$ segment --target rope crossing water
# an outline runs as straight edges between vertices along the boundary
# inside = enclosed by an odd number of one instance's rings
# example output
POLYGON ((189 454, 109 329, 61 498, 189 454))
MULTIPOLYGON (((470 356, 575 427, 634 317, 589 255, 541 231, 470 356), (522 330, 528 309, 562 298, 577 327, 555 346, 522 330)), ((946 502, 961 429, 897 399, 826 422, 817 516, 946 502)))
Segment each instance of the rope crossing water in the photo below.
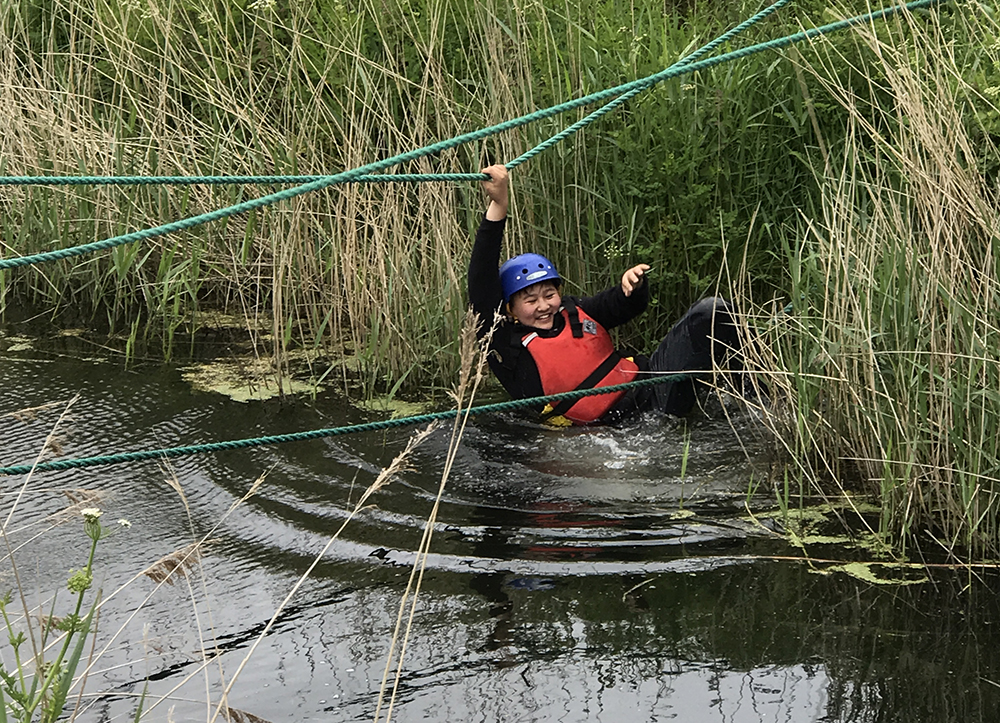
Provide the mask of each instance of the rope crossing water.
MULTIPOLYGON (((384 169, 431 155, 597 102, 612 100, 507 164, 508 168, 516 167, 610 112, 640 92, 666 80, 767 50, 777 49, 906 10, 932 7, 944 0, 916 0, 905 5, 897 5, 702 60, 697 59, 791 1, 778 1, 668 68, 647 77, 575 99, 494 125, 334 175, 234 176, 128 176, 112 177, 18 176, 0 177, 0 186, 22 186, 255 184, 290 185, 295 186, 221 209, 150 228, 78 246, 0 260, 0 270, 26 266, 86 254, 168 234, 278 203, 323 188, 349 183, 456 181, 486 180, 487 176, 479 173, 427 174, 378 174, 384 169)), ((687 373, 655 377, 593 390, 583 390, 375 422, 288 434, 73 459, 0 467, 0 475, 24 474, 33 471, 62 470, 239 449, 364 432, 455 418, 461 414, 472 415, 539 406, 544 402, 573 399, 690 378, 687 373)))
MULTIPOLYGON (((763 51, 781 48, 859 24, 890 16, 901 11, 930 7, 944 0, 916 0, 905 5, 893 6, 737 50, 714 57, 694 62, 683 61, 644 78, 597 92, 491 126, 330 176, 308 177, 314 179, 297 186, 224 208, 154 227, 82 245, 25 256, 0 260, 0 270, 30 265, 82 255, 176 232, 264 207, 308 193, 341 184, 359 182, 384 169, 428 156, 594 103, 650 88, 665 80, 714 66, 763 51)), ((579 122, 586 125, 617 106, 612 102, 579 122)), ((100 177, 79 177, 73 183, 104 182, 100 177)), ((423 180, 437 180, 437 174, 418 174, 411 177, 423 180)), ((190 184, 216 177, 191 177, 190 184)), ((23 186, 31 177, 11 177, 20 179, 23 186)), ((526 158, 522 156, 511 164, 523 162, 526 158)), ((483 179, 482 174, 468 174, 475 178, 483 179)), ((575 132, 573 125, 562 133, 575 132)))
POLYGON ((107 455, 57 460, 35 464, 25 464, 0 467, 0 475, 6 476, 36 472, 73 469, 143 460, 172 458, 219 451, 243 449, 292 442, 312 440, 348 434, 361 433, 450 419, 463 415, 476 415, 543 406, 547 402, 578 399, 588 396, 606 394, 641 387, 689 379, 692 375, 685 373, 657 376, 621 384, 510 401, 353 425, 319 429, 293 433, 149 450, 143 450, 107 455))

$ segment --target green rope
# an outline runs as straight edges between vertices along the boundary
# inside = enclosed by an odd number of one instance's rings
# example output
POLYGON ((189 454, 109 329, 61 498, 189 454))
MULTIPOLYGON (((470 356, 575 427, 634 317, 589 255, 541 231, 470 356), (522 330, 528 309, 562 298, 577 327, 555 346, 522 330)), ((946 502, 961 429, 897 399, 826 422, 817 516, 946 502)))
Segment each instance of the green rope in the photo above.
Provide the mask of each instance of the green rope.
POLYGON ((0 269, 12 268, 76 256, 164 235, 267 206, 327 187, 356 181, 360 177, 403 163, 421 158, 596 102, 619 96, 632 90, 649 88, 665 80, 768 50, 780 48, 858 24, 889 16, 901 11, 934 6, 943 0, 916 0, 906 5, 894 6, 737 50, 722 55, 683 65, 675 65, 645 78, 591 94, 475 131, 464 134, 379 161, 221 209, 139 231, 69 248, 14 258, 0 260, 0 269))
MULTIPOLYGON (((630 90, 573 124, 506 164, 507 169, 516 167, 551 147, 620 106, 647 88, 638 87, 630 90)), ((669 67, 674 68, 686 66, 748 28, 772 14, 792 0, 779 0, 773 4, 709 43, 669 67)))
MULTIPOLYGON (((328 179, 329 175, 265 175, 261 176, 20 176, 0 177, 0 186, 33 186, 134 185, 282 185, 301 184, 328 179)), ((479 173, 440 173, 436 174, 369 174, 350 179, 349 183, 416 183, 432 181, 474 181, 487 180, 487 175, 479 173)))
POLYGON ((689 372, 658 376, 616 385, 611 385, 593 389, 577 390, 551 395, 514 400, 498 403, 360 424, 285 434, 151 450, 144 450, 108 455, 51 461, 34 465, 26 464, 0 467, 0 475, 4 476, 54 470, 62 470, 114 464, 141 460, 171 458, 218 451, 242 449, 292 442, 311 440, 349 434, 367 432, 450 419, 462 414, 475 415, 543 406, 543 403, 625 391, 634 388, 690 379, 689 372))
MULTIPOLYGON (((312 175, 259 175, 255 176, 109 176, 105 177, 83 176, 20 176, 0 177, 0 186, 34 185, 39 186, 124 185, 278 185, 301 184, 323 179, 330 176, 312 175)), ((641 87, 631 90, 522 155, 507 164, 509 169, 520 165, 618 107, 646 88, 641 87)), ((454 182, 488 180, 488 175, 476 173, 439 173, 435 174, 370 174, 353 179, 353 183, 374 183, 378 182, 413 183, 437 181, 454 182)), ((677 67, 689 64, 773 13, 792 0, 779 0, 670 67, 677 67)))

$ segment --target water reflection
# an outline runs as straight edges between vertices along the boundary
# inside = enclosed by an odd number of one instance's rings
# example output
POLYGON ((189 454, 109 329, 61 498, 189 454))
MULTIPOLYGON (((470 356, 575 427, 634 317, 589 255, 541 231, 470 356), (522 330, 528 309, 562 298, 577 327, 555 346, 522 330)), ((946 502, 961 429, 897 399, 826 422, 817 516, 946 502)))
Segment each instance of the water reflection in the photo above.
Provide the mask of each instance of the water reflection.
MULTIPOLYGON (((726 424, 704 417, 688 427, 690 455, 682 478, 686 431, 668 419, 648 418, 626 429, 552 431, 509 416, 473 420, 444 498, 393 717, 397 721, 592 721, 651 720, 836 722, 992 720, 1000 705, 998 577, 938 570, 927 585, 882 588, 842 575, 823 575, 802 563, 746 560, 746 555, 798 554, 743 514, 749 475, 768 458, 749 421, 737 441, 726 424)), ((95 696, 88 720, 123 719, 148 679, 150 701, 170 692, 171 700, 152 710, 150 720, 201 720, 207 716, 199 650, 217 648, 227 677, 237 668, 285 593, 323 547, 365 487, 405 444, 406 431, 392 432, 178 460, 166 471, 153 462, 38 476, 18 516, 26 525, 62 508, 66 486, 100 490, 110 515, 132 518, 134 535, 111 538, 103 548, 102 584, 108 591, 166 553, 212 531, 201 579, 155 592, 145 577, 127 588, 101 613, 104 636, 123 628, 87 684, 95 696), (230 507, 264 470, 268 475, 259 496, 230 513, 230 507), (188 508, 162 480, 169 473, 183 486, 188 508)), ((234 688, 230 704, 268 721, 371 720, 403 589, 438 483, 448 433, 442 429, 417 453, 414 470, 390 486, 349 526, 256 652, 234 688)), ((191 390, 169 366, 127 372, 115 363, 36 351, 8 352, 0 369, 0 414, 81 393, 64 452, 79 455, 299 430, 360 420, 361 414, 333 394, 308 403, 241 404, 191 390)), ((31 587, 50 592, 78 561, 79 533, 66 524, 48 532, 20 557, 31 587)), ((33 419, 0 418, 4 463, 31 460, 58 412, 42 412, 33 419)), ((207 686, 217 695, 222 686, 217 666, 210 666, 207 686)), ((3 480, 5 505, 23 479, 3 480)))

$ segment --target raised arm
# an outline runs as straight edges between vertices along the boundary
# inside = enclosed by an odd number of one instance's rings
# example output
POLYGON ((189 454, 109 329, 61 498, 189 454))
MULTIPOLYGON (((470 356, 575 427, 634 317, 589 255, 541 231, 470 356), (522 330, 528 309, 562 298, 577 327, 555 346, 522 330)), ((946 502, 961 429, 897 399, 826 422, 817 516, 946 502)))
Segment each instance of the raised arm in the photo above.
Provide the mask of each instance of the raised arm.
POLYGON ((649 301, 649 285, 646 279, 646 273, 650 267, 645 264, 639 264, 629 269, 623 274, 621 283, 593 296, 579 299, 577 304, 606 328, 611 329, 632 319, 645 311, 649 301))
POLYGON ((491 176, 491 180, 481 183, 491 201, 477 232, 468 270, 468 285, 469 301, 475 312, 479 314, 481 323, 479 331, 482 335, 492 322, 494 313, 502 307, 503 299, 498 270, 500 261, 501 246, 509 202, 509 180, 507 169, 499 164, 482 170, 491 176))

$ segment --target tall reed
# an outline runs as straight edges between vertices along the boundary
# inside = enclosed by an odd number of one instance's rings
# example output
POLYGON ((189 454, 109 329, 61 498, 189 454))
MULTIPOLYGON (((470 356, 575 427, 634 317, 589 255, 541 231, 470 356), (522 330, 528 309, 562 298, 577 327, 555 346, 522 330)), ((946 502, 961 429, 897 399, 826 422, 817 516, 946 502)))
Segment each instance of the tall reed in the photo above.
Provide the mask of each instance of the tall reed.
POLYGON ((1000 136, 1000 117, 993 103, 1000 87, 998 27, 983 10, 904 17, 881 28, 864 28, 855 35, 855 69, 868 83, 845 83, 843 48, 830 47, 807 64, 806 71, 846 112, 846 132, 817 169, 822 188, 822 213, 805 221, 787 252, 795 309, 768 328, 769 365, 783 373, 775 379, 789 401, 791 414, 777 425, 801 464, 804 480, 858 479, 882 499, 881 532, 906 551, 908 542, 956 553, 995 555, 1000 549, 1000 267, 994 246, 1000 224, 995 140, 1000 136))

